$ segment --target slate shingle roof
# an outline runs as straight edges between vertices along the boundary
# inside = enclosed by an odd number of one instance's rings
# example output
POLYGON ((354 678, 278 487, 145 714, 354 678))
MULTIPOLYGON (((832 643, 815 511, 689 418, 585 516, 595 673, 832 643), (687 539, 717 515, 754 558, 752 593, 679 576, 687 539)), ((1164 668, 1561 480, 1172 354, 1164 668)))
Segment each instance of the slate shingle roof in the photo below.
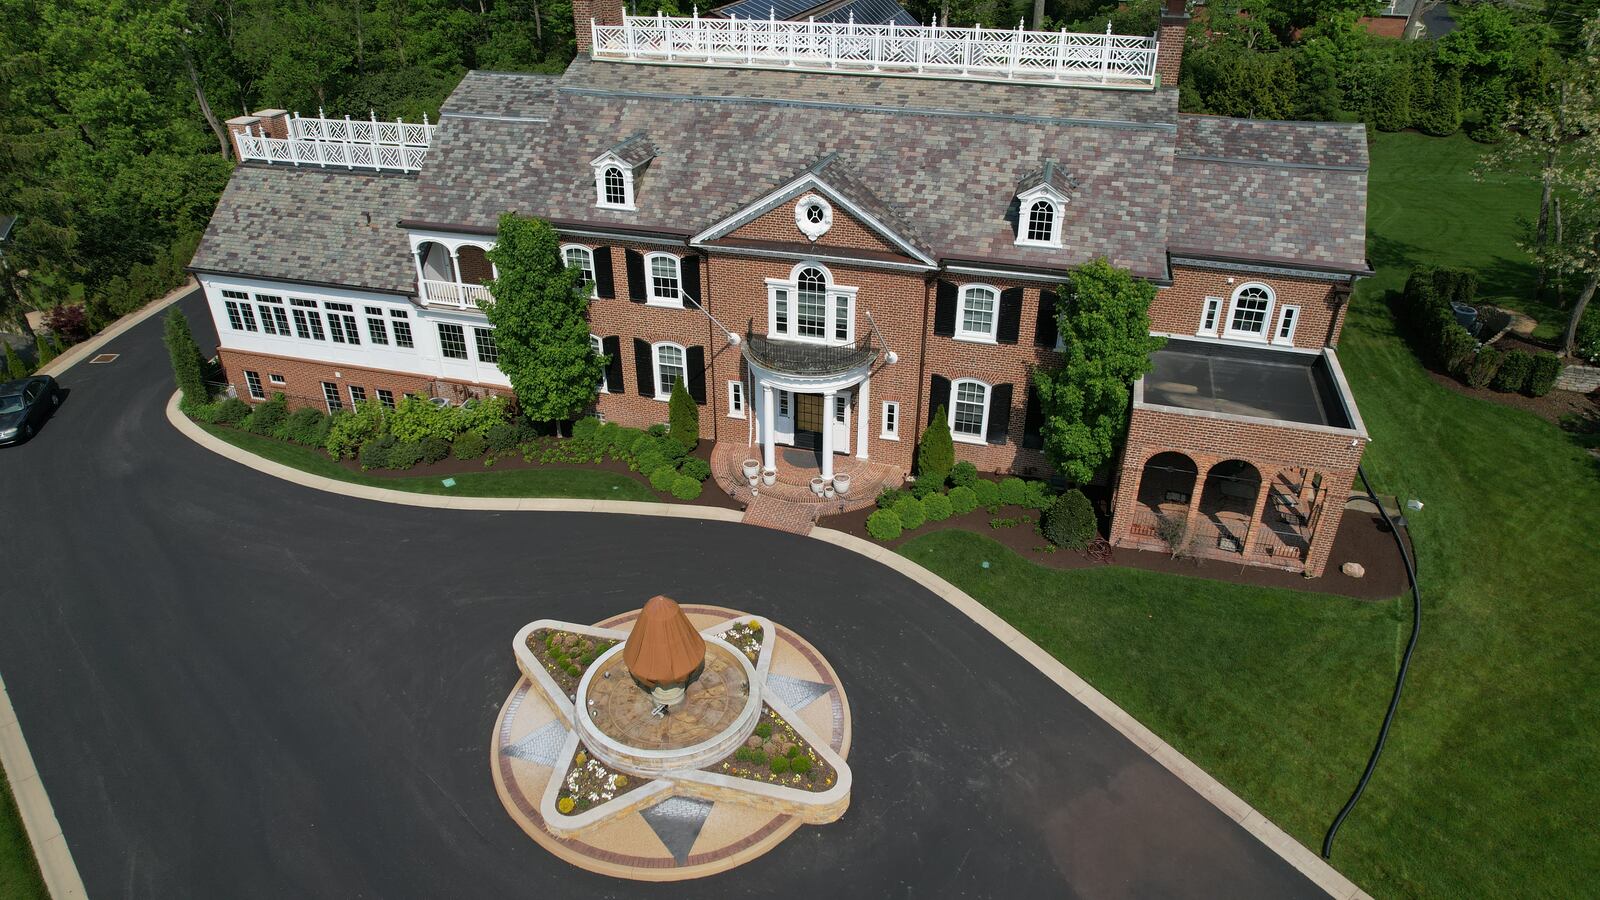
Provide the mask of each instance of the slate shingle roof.
POLYGON ((545 74, 488 72, 478 71, 461 82, 447 100, 442 109, 445 114, 546 119, 550 116, 555 86, 561 76, 545 74))
POLYGON ((1276 260, 1360 271, 1366 270, 1365 235, 1368 160, 1364 126, 1315 123, 1272 122, 1186 115, 1181 117, 1173 171, 1174 202, 1170 242, 1173 255, 1206 254, 1232 258, 1276 260))
POLYGON ((579 59, 561 80, 549 124, 443 117, 421 177, 412 220, 489 229, 507 208, 555 220, 691 234, 722 220, 828 152, 940 256, 1059 268, 1101 255, 1144 276, 1163 277, 1176 107, 1174 92, 1114 92, 942 80, 607 63, 579 59), (1017 182, 1042 159, 1072 158, 1079 188, 1063 220, 1065 250, 1015 246, 1013 198, 1017 182), (595 209, 590 161, 616 135, 648 130, 657 153, 635 197, 637 212, 595 209))
POLYGON ((415 193, 415 175, 244 163, 236 169, 199 244, 191 267, 197 270, 415 294, 416 282, 406 232, 395 225, 415 193))

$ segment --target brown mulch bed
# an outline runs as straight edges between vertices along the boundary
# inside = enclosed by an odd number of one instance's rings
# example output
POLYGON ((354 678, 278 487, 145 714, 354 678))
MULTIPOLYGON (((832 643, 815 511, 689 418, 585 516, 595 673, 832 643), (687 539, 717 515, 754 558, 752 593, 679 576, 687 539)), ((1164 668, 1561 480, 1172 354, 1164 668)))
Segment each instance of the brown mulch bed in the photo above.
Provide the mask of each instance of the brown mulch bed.
POLYGON ((564 815, 575 815, 601 804, 615 799, 647 783, 650 779, 636 777, 612 770, 603 763, 591 757, 586 748, 580 745, 563 775, 563 786, 557 799, 557 810, 564 815), (573 804, 570 810, 563 809, 563 801, 570 798, 573 804), (598 795, 593 799, 589 798, 591 793, 598 795))
MULTIPOLYGON (((462 460, 449 457, 434 463, 421 464, 405 470, 377 469, 363 470, 355 459, 339 461, 339 465, 353 473, 376 479, 420 477, 443 478, 458 475, 499 471, 547 468, 585 469, 611 472, 625 476, 651 490, 664 502, 698 506, 741 510, 743 505, 721 489, 714 478, 707 479, 699 497, 692 501, 682 501, 665 492, 654 491, 645 477, 630 470, 626 463, 609 459, 596 463, 573 464, 569 463, 546 463, 524 459, 519 448, 496 454, 494 466, 485 467, 484 459, 462 460)), ((709 462, 714 441, 702 441, 690 455, 709 462)))
MULTIPOLYGON (((1349 509, 1344 514, 1327 569, 1321 578, 1308 578, 1292 572, 1209 559, 1172 559, 1169 554, 1126 548, 1113 548, 1109 564, 1234 583, 1346 596, 1366 600, 1388 599, 1409 591, 1409 583, 1397 547, 1379 515, 1349 509), (1359 562, 1367 572, 1362 579, 1351 578, 1340 571, 1340 566, 1347 561, 1359 562)), ((938 523, 930 522, 885 544, 892 549, 921 534, 956 527, 991 538, 1031 562, 1054 569, 1081 569, 1106 565, 1072 550, 1047 550, 1047 542, 1034 530, 1040 513, 1017 506, 1003 506, 993 515, 983 508, 938 523), (992 529, 991 519, 1015 520, 1029 516, 1034 523, 992 529)), ((872 541, 865 528, 866 519, 875 508, 871 507, 848 514, 823 518, 817 524, 872 541)), ((1103 513, 1103 498, 1087 491, 1103 513)))
MULTIPOLYGON (((1586 395, 1573 392, 1554 390, 1543 397, 1531 397, 1518 393, 1497 391, 1490 388, 1472 388, 1453 376, 1428 369, 1427 376, 1436 383, 1456 393, 1481 400, 1527 411, 1553 424, 1560 425, 1563 416, 1572 415, 1591 418, 1600 418, 1600 390, 1586 395)), ((1520 349, 1532 354, 1551 351, 1554 347, 1507 334, 1493 344, 1495 348, 1504 351, 1520 349)), ((1577 360, 1565 359, 1570 364, 1577 360)))
POLYGON ((569 697, 574 695, 581 679, 593 659, 612 647, 617 641, 552 629, 536 629, 527 637, 527 646, 546 671, 569 697), (577 668, 577 674, 572 674, 552 652, 546 641, 552 637, 560 645, 567 664, 577 668))
POLYGON ((814 748, 768 706, 763 705, 758 731, 735 753, 705 768, 709 772, 724 774, 811 792, 820 792, 832 787, 838 774, 814 748), (775 757, 790 758, 786 755, 792 747, 798 747, 800 752, 810 763, 810 769, 801 775, 790 772, 772 773, 770 760, 775 757), (766 738, 760 736, 761 725, 771 728, 766 738), (750 758, 753 753, 758 753, 766 762, 750 758))

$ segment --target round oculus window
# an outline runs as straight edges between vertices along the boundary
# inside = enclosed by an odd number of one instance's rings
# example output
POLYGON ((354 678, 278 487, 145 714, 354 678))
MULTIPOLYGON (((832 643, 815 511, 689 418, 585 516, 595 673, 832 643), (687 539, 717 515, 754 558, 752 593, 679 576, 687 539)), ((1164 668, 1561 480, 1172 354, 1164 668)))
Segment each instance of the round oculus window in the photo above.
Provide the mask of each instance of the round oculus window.
POLYGON ((832 207, 826 200, 818 196, 812 195, 802 199, 796 206, 796 223, 801 232, 814 241, 827 231, 832 225, 832 207))

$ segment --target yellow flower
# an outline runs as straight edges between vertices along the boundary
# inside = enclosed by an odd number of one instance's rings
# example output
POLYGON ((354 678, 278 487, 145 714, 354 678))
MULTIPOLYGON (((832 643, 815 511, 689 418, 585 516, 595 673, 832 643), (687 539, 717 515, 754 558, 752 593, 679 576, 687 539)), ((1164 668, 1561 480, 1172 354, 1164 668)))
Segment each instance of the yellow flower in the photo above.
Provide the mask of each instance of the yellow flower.
POLYGON ((624 787, 628 784, 628 780, 627 776, 618 774, 616 778, 615 786, 619 788, 624 787))
POLYGON ((563 796, 558 799, 557 806, 558 811, 564 815, 571 814, 575 806, 575 802, 571 796, 563 796))

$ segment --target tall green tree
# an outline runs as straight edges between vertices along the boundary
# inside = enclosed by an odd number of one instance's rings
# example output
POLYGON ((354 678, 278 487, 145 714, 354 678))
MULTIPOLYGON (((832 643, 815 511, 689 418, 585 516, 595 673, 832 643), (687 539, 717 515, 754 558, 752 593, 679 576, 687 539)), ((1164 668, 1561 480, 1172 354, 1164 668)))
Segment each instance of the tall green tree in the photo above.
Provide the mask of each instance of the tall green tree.
POLYGON ((928 479, 941 487, 955 465, 953 440, 949 426, 946 406, 940 405, 934 412, 932 420, 923 434, 918 447, 916 459, 919 477, 928 479))
POLYGON ((17 380, 28 376, 28 368, 21 358, 13 349, 9 343, 4 343, 3 347, 4 377, 8 380, 17 380))
POLYGON ((1098 468, 1111 459, 1127 427, 1132 382, 1150 370, 1150 354, 1164 345, 1164 339, 1150 336, 1148 312, 1157 288, 1100 258, 1074 268, 1058 297, 1057 322, 1063 350, 1060 366, 1035 370, 1034 383, 1045 419, 1043 427, 1044 450, 1061 474, 1078 483, 1089 482, 1098 468))
POLYGON ((606 360, 591 349, 587 316, 589 299, 579 270, 565 265, 555 230, 544 220, 505 212, 499 219, 497 245, 488 255, 499 273, 489 286, 494 301, 483 308, 494 327, 500 368, 509 379, 524 413, 532 420, 557 423, 574 419, 594 402, 606 360))
POLYGON ((192 335, 187 317, 174 305, 169 310, 165 318, 163 339, 168 351, 177 386, 187 403, 205 403, 210 397, 205 381, 206 363, 192 335))
POLYGON ((699 439, 699 410, 684 383, 683 379, 677 379, 669 396, 669 437, 691 452, 697 446, 699 439))

